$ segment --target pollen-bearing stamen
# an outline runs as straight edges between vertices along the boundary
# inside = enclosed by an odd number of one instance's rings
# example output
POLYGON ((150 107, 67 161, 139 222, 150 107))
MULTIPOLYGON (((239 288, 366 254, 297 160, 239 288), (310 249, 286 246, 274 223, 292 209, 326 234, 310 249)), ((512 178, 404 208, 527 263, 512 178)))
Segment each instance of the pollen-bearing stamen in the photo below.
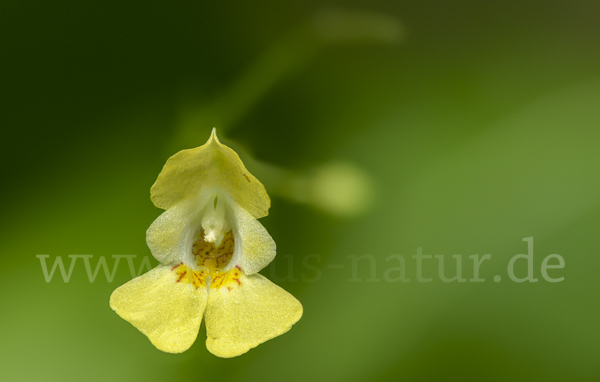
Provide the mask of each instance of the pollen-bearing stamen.
POLYGON ((219 195, 215 195, 213 201, 208 203, 207 208, 202 219, 201 224, 204 233, 203 237, 205 242, 215 243, 215 247, 220 247, 223 239, 224 239, 224 234, 228 229, 228 225, 225 216, 225 202, 223 197, 219 198, 219 195))

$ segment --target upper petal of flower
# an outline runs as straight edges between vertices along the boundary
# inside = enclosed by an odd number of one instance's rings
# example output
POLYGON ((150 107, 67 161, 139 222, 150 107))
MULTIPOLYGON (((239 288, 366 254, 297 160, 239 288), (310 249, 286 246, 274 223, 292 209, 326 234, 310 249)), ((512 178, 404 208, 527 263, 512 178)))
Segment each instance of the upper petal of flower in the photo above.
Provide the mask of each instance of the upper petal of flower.
POLYGON ((181 201, 201 195, 208 189, 214 188, 226 193, 253 216, 258 219, 267 215, 270 204, 270 200, 263 185, 253 176, 249 173, 236 153, 228 147, 220 143, 214 130, 206 144, 196 148, 181 151, 169 158, 151 190, 151 199, 158 208, 168 209, 181 201))
POLYGON ((182 278, 193 276, 189 270, 176 272, 172 266, 160 265, 145 274, 132 280, 116 289, 111 296, 110 305, 122 318, 128 321, 148 337, 157 348, 163 351, 173 353, 180 353, 190 348, 197 336, 207 301, 207 291, 205 287, 201 287, 193 282, 183 282, 182 278))
POLYGON ((257 274, 248 276, 241 272, 237 280, 219 288, 210 290, 205 318, 207 331, 207 347, 210 352, 220 357, 230 358, 240 355, 268 340, 287 332, 302 316, 302 306, 296 298, 261 275, 257 274))

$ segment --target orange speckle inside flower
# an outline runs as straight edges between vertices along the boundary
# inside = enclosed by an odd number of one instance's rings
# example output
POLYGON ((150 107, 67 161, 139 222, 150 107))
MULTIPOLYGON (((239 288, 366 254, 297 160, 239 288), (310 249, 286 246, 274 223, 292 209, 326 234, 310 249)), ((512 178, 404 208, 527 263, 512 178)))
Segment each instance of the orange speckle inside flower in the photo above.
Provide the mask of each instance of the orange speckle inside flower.
POLYGON ((198 237, 194 243, 192 248, 192 252, 196 258, 198 266, 207 268, 210 270, 215 270, 224 268, 228 264, 232 257, 234 250, 234 239, 232 231, 225 232, 219 246, 215 247, 214 243, 206 242, 204 239, 204 230, 200 230, 198 237))
POLYGON ((224 234, 219 246, 215 247, 214 243, 211 243, 204 240, 204 230, 200 230, 197 238, 192 247, 192 253, 196 260, 196 265, 201 269, 196 271, 190 269, 189 267, 182 263, 175 265, 171 270, 176 273, 176 282, 185 282, 190 283, 197 288, 209 285, 211 289, 218 289, 226 286, 228 291, 232 291, 233 287, 241 285, 240 277, 242 269, 237 266, 227 271, 222 270, 229 264, 233 255, 235 242, 232 231, 229 231, 224 234))

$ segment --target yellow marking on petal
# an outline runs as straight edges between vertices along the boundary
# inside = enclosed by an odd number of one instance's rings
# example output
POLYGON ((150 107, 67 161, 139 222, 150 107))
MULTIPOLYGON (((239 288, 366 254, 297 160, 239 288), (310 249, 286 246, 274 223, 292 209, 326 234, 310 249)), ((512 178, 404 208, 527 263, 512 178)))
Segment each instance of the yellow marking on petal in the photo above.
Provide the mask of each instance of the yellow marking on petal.
POLYGON ((219 289, 225 287, 228 291, 232 291, 233 288, 241 286, 241 270, 237 265, 236 267, 226 272, 220 272, 217 270, 212 272, 211 275, 212 280, 210 285, 210 289, 219 289))
POLYGON ((205 270, 194 271, 184 264, 180 263, 172 267, 171 269, 176 275, 175 282, 180 283, 188 283, 193 285, 197 289, 201 287, 206 288, 206 279, 209 273, 205 270))
POLYGON ((235 243, 232 230, 225 233, 219 247, 215 247, 213 243, 204 241, 204 230, 200 230, 197 238, 192 247, 192 252, 196 259, 198 267, 202 269, 198 271, 194 271, 182 263, 175 266, 173 268, 177 275, 177 282, 184 282, 193 283, 197 288, 201 286, 206 287, 207 283, 207 279, 210 279, 210 289, 218 289, 225 286, 229 291, 236 286, 241 285, 240 277, 241 273, 241 268, 237 266, 227 272, 222 269, 228 265, 233 255, 235 243))

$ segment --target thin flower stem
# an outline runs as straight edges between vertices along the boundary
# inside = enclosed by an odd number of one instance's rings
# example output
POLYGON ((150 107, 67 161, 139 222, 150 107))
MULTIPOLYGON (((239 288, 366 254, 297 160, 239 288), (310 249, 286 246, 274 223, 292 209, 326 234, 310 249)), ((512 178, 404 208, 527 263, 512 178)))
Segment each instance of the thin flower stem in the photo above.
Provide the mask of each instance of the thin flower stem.
MULTIPOLYGON (((181 123, 170 148, 172 152, 201 143, 212 127, 217 127, 221 134, 237 124, 270 91, 285 78, 301 70, 323 49, 331 45, 344 43, 389 44, 397 44, 404 39, 404 29, 397 19, 389 15, 336 9, 328 9, 317 13, 314 17, 297 27, 277 41, 257 58, 230 88, 219 95, 213 101, 200 105, 191 105, 184 109, 181 123)), ((256 160, 238 145, 226 139, 224 141, 238 152, 247 166, 264 184, 267 189, 272 193, 297 202, 312 203, 308 194, 309 184, 309 176, 256 160)))
POLYGON ((389 15, 345 10, 331 9, 319 12, 309 20, 295 28, 276 42, 258 57, 230 88, 219 95, 211 102, 200 105, 190 105, 183 110, 183 116, 173 144, 179 149, 192 146, 203 141, 209 130, 216 126, 222 134, 235 125, 270 91, 283 79, 301 70, 323 49, 330 45, 347 43, 386 44, 396 44, 402 41, 404 37, 403 27, 397 19, 389 15))

